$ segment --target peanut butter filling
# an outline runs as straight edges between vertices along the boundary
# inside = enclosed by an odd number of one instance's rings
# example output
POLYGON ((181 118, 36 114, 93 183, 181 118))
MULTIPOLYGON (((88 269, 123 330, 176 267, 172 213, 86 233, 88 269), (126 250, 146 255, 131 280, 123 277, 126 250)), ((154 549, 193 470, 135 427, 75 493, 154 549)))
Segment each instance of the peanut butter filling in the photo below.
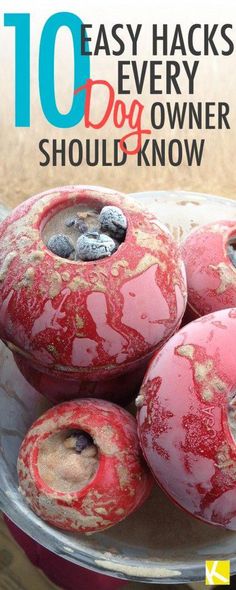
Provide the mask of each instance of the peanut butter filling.
POLYGON ((38 465, 39 475, 46 484, 57 491, 66 492, 72 492, 79 491, 89 483, 97 471, 98 465, 98 450, 92 439, 86 432, 79 431, 62 431, 47 437, 40 447, 38 458, 38 465))

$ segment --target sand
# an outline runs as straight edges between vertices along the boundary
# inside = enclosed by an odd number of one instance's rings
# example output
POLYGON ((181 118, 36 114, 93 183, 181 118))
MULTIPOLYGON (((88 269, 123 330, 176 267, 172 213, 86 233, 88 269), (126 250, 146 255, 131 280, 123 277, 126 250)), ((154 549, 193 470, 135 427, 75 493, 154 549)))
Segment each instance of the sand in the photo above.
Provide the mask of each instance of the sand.
POLYGON ((48 437, 42 444, 39 451, 38 462, 38 468, 40 476, 44 482, 57 491, 68 492, 73 492, 78 491, 87 485, 94 475, 98 467, 98 453, 96 445, 89 446, 79 453, 75 450, 75 436, 68 437, 68 433, 64 432, 59 432, 48 437))

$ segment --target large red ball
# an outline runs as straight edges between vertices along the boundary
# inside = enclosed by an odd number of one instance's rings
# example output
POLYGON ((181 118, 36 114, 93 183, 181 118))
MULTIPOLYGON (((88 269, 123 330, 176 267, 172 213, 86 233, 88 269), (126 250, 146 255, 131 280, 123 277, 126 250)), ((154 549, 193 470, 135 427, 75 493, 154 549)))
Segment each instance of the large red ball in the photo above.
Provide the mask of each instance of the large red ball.
POLYGON ((13 352, 24 357, 27 363, 40 371, 65 379, 97 381, 114 377, 135 369, 172 335, 180 324, 186 306, 186 280, 184 266, 177 246, 166 228, 160 225, 154 215, 143 210, 130 199, 107 189, 74 186, 55 189, 33 197, 16 208, 1 225, 0 232, 0 336, 13 352), (42 239, 42 229, 55 213, 79 204, 93 206, 99 211, 106 205, 115 205, 121 208, 127 219, 128 225, 125 239, 114 254, 97 261, 74 261, 58 257, 49 250, 42 239))
POLYGON ((138 416, 138 429, 141 445, 147 461, 158 483, 176 503, 194 516, 213 524, 236 530, 236 429, 236 370, 235 353, 236 331, 236 309, 228 309, 206 316, 187 325, 174 336, 153 359, 146 374, 137 403, 139 407, 138 416))

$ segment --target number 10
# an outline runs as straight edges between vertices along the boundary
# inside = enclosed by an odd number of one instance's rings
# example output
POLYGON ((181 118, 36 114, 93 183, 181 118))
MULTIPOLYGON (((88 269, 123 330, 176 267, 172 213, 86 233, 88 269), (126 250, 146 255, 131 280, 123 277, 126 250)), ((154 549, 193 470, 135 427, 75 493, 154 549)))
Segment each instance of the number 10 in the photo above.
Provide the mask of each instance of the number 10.
MULTIPOLYGON (((81 37, 81 29, 82 21, 77 15, 67 12, 59 12, 51 16, 46 22, 43 29, 40 42, 39 53, 39 90, 42 109, 46 118, 50 124, 60 128, 68 128, 77 125, 83 117, 84 111, 85 92, 74 95, 74 89, 85 84, 90 75, 90 60, 88 55, 81 55, 80 49, 81 37), (70 29, 73 41, 74 55, 74 86, 72 90, 73 98, 72 104, 69 112, 65 114, 60 113, 56 105, 54 75, 54 59, 56 35, 60 27, 67 27, 70 29)), ((15 27, 15 123, 16 127, 30 127, 30 14, 26 13, 10 13, 4 15, 4 25, 15 27)))

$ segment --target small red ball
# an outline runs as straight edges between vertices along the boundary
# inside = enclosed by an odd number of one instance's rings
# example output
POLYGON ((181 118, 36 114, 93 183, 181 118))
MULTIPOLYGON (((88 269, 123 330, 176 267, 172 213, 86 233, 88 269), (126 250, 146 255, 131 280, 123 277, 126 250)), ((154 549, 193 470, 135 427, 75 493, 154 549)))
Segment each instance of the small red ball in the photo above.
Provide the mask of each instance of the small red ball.
POLYGON ((19 489, 34 512, 50 524, 65 530, 81 532, 95 532, 103 530, 121 521, 143 503, 150 493, 153 483, 153 479, 142 457, 138 441, 136 421, 134 417, 123 409, 109 402, 91 399, 83 400, 82 399, 57 405, 48 411, 32 425, 21 446, 18 462, 19 489), (62 440, 68 444, 67 432, 73 437, 78 431, 83 431, 82 442, 86 436, 92 439, 97 452, 97 469, 83 487, 76 484, 78 457, 77 449, 67 448, 62 440), (53 442, 53 455, 47 454, 53 442), (64 477, 63 484, 55 484, 60 478, 64 477), (51 469, 48 462, 50 458, 51 469))

